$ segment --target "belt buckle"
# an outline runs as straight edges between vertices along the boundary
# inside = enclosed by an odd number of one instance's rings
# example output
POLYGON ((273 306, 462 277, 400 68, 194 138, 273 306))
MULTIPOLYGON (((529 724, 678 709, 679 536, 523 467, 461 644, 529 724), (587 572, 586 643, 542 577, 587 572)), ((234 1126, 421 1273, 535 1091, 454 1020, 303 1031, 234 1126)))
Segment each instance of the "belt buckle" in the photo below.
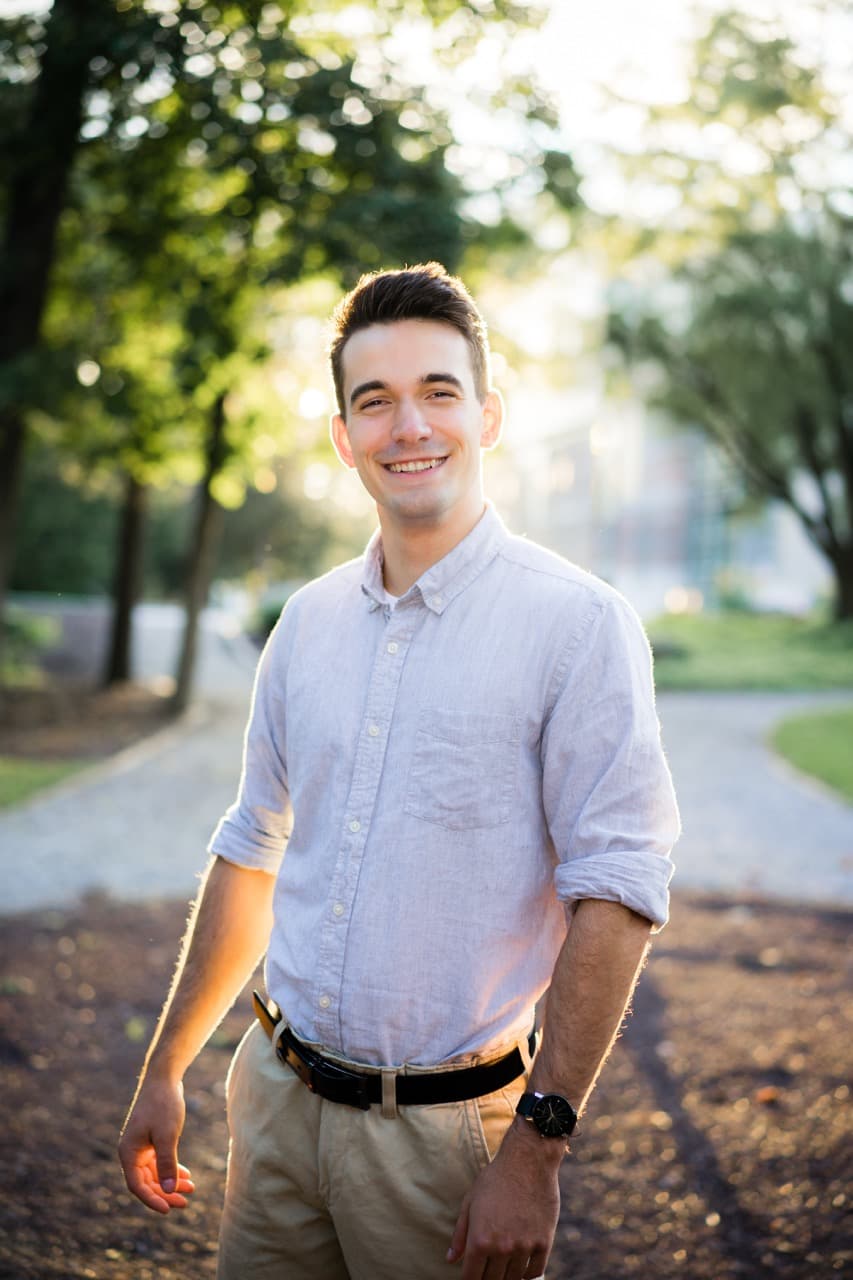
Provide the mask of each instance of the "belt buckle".
POLYGON ((334 1088, 342 1084, 352 1087, 354 1091, 354 1097, 352 1101, 342 1099, 358 1109, 369 1110, 371 1105, 368 1096, 368 1081, 366 1076, 348 1070, 324 1059, 319 1059, 313 1064, 312 1071, 313 1076, 334 1088))
POLYGON ((367 1076, 352 1072, 327 1060, 300 1042, 299 1043, 287 1027, 281 1034, 277 1054, 295 1073, 310 1091, 329 1098, 363 1110, 370 1110, 367 1076), (353 1099, 340 1097, 340 1088, 345 1084, 350 1087, 354 1095, 353 1099), (324 1090, 324 1084, 331 1092, 324 1090))

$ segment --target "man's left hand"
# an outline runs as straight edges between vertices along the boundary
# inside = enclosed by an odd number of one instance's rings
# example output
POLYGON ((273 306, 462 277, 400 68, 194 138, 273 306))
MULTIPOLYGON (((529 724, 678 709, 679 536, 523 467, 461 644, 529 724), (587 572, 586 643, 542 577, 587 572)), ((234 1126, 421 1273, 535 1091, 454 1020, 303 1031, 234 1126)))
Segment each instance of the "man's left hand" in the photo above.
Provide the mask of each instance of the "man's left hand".
POLYGON ((519 1127, 525 1122, 516 1120, 508 1131, 493 1162, 481 1172, 464 1201, 447 1257, 448 1263, 463 1260, 462 1280, 532 1280, 543 1275, 556 1231, 560 1206, 558 1173, 565 1146, 561 1140, 544 1139, 519 1127))

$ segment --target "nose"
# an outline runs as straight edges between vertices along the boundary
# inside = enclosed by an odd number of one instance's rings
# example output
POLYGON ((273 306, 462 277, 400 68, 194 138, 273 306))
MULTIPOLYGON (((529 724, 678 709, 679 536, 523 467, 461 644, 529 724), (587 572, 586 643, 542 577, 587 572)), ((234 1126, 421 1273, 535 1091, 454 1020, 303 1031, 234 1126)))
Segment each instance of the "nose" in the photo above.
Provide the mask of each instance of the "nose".
POLYGON ((431 428, 427 422, 419 405, 414 398, 404 397, 398 402, 392 428, 392 435, 395 440, 403 442, 413 442, 429 438, 431 434, 431 428))

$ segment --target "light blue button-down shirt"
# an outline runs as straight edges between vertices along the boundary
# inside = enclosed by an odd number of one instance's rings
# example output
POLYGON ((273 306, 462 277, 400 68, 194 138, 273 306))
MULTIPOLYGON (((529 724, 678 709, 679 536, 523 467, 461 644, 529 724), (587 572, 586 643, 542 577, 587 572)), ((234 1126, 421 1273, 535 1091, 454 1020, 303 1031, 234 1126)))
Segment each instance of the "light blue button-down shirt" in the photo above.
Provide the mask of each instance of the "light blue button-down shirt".
POLYGON ((379 1064, 435 1064, 495 1050, 518 1040, 530 1027, 533 1005, 547 986, 571 916, 565 906, 588 897, 619 901, 660 925, 667 917, 671 846, 678 835, 678 815, 655 712, 649 648, 636 614, 613 589, 557 556, 507 532, 491 506, 473 531, 391 607, 383 589, 381 540, 375 534, 363 556, 303 588, 288 603, 259 663, 239 794, 214 834, 210 851, 241 865, 278 873, 266 985, 299 1036, 353 1060, 379 1064))

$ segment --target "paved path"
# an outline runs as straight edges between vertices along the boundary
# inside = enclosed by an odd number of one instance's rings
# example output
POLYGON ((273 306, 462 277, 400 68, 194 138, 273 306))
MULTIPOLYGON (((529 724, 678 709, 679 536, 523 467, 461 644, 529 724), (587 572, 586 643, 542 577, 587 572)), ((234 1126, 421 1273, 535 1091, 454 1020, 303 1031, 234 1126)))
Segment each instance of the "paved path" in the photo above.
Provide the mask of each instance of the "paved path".
POLYGON ((810 708, 850 705, 849 693, 801 694, 670 693, 659 695, 659 712, 682 813, 683 834, 676 851, 676 886, 772 895, 811 902, 853 905, 853 807, 834 797, 827 789, 801 776, 765 747, 771 726, 784 717, 810 708))
MULTIPOLYGON (((250 646, 208 620, 201 672, 206 701, 203 715, 147 741, 113 761, 0 817, 0 912, 69 903, 92 888, 130 899, 191 895, 213 824, 233 798, 238 778, 241 740, 255 655, 250 646)), ((789 770, 764 748, 768 728, 779 718, 802 707, 850 701, 837 695, 763 695, 670 693, 659 697, 660 715, 682 809, 684 835, 677 851, 677 885, 732 893, 753 892, 810 901, 853 904, 853 810, 789 770)))
MULTIPOLYGON (((223 616, 211 610, 204 614, 197 675, 200 705, 183 721, 16 809, 0 812, 0 913, 66 904, 90 890, 101 890, 121 898, 186 897, 194 892, 197 875, 207 861, 205 849, 216 821, 234 798, 239 777, 243 734, 258 651, 223 616)), ((147 678, 174 670, 180 627, 180 612, 167 606, 142 606, 135 615, 141 676, 147 678)))

